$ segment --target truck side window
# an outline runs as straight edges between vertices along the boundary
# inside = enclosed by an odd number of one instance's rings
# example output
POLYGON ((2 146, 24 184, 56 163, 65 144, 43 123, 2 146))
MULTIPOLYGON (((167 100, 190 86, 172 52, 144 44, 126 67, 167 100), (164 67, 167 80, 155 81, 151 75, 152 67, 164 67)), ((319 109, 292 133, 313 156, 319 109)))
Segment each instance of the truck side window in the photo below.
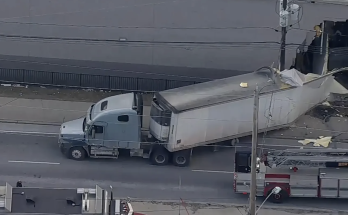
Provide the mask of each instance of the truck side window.
POLYGON ((101 111, 108 109, 107 108, 108 101, 103 101, 101 104, 101 111))
POLYGON ((120 115, 122 116, 118 116, 118 121, 121 122, 128 122, 129 120, 129 116, 127 115, 120 115))
POLYGON ((94 125, 95 133, 103 133, 103 127, 101 126, 95 126, 94 125))

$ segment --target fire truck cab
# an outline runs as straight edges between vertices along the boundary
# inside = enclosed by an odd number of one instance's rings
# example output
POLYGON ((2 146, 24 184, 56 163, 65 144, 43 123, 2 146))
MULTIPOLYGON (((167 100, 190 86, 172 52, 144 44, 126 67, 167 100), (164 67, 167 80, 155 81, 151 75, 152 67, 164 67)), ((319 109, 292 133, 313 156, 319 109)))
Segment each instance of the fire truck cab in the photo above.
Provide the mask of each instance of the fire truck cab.
MULTIPOLYGON (((280 203, 290 197, 344 198, 348 198, 348 174, 347 170, 348 164, 348 149, 290 149, 279 151, 275 151, 267 152, 257 159, 256 170, 257 170, 256 179, 256 192, 258 197, 266 197, 270 195, 269 200, 275 203, 280 203), (280 187, 282 191, 275 193, 271 191, 276 187, 280 187)), ((247 194, 250 192, 251 170, 251 151, 240 151, 236 150, 235 155, 234 190, 237 193, 247 194)))

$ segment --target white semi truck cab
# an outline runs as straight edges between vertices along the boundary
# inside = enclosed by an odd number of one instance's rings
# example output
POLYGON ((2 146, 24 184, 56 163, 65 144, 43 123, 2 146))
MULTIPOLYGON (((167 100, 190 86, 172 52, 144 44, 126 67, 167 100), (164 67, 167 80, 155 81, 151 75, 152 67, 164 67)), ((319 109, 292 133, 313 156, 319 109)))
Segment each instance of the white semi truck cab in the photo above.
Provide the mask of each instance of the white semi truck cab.
MULTIPOLYGON (((141 94, 131 93, 127 93, 106 98, 90 106, 84 118, 82 118, 66 122, 61 125, 59 139, 59 145, 61 152, 69 158, 76 160, 81 160, 87 157, 96 158, 118 158, 119 154, 119 150, 125 150, 129 152, 130 156, 139 156, 145 158, 150 158, 153 164, 162 165, 169 163, 170 152, 168 148, 168 141, 171 112, 162 108, 154 99, 152 103, 149 132, 142 132, 143 112, 143 102, 141 94)), ((187 150, 174 153, 178 156, 183 156, 172 162, 176 165, 181 166, 188 165, 191 153, 187 150)))

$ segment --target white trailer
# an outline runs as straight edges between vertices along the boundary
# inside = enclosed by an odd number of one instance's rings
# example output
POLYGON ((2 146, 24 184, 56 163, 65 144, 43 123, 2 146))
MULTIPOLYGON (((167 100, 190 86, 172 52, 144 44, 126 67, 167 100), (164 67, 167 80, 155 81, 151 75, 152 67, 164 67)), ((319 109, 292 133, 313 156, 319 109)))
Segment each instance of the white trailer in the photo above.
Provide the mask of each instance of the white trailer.
POLYGON ((130 155, 150 158, 153 164, 162 165, 167 164, 171 158, 174 165, 185 166, 189 164, 193 148, 199 146, 231 140, 251 134, 253 106, 253 93, 257 85, 261 91, 260 95, 259 124, 260 132, 280 128, 288 125, 317 104, 325 100, 329 94, 333 80, 332 74, 306 80, 303 86, 293 87, 286 85, 280 81, 277 74, 266 70, 232 77, 179 88, 156 93, 151 106, 149 134, 142 136, 141 127, 143 117, 142 98, 140 94, 131 93, 105 98, 89 108, 85 118, 72 121, 62 124, 59 142, 62 152, 72 159, 80 160, 86 157, 103 158, 118 158, 118 149, 125 149, 130 150, 130 155), (241 87, 242 82, 247 83, 248 87, 241 87))
MULTIPOLYGON (((273 203, 280 203, 290 197, 327 198, 348 198, 348 175, 347 171, 348 163, 348 149, 326 148, 321 148, 317 149, 295 149, 279 150, 268 152, 262 157, 258 159, 256 178, 256 195, 260 197, 268 197, 273 203), (275 187, 282 188, 278 194, 272 192, 275 187)), ((234 192, 239 193, 248 194, 250 190, 251 175, 250 171, 251 157, 250 151, 237 151, 235 159, 234 188, 234 192)))
POLYGON ((156 99, 153 103, 151 110, 153 113, 157 111, 168 117, 165 124, 156 122, 156 118, 152 117, 150 125, 150 132, 157 139, 166 143, 165 146, 168 151, 173 152, 198 146, 215 143, 227 140, 233 140, 237 138, 250 135, 252 130, 253 102, 253 95, 257 85, 261 91, 259 104, 259 132, 272 130, 287 126, 292 123, 302 115, 319 103, 323 102, 329 96, 334 79, 331 75, 313 78, 306 77, 307 79, 303 85, 298 87, 285 86, 279 79, 278 75, 261 71, 242 75, 174 89, 156 93, 155 95, 156 99), (243 82, 248 85, 245 89, 239 85, 243 82))

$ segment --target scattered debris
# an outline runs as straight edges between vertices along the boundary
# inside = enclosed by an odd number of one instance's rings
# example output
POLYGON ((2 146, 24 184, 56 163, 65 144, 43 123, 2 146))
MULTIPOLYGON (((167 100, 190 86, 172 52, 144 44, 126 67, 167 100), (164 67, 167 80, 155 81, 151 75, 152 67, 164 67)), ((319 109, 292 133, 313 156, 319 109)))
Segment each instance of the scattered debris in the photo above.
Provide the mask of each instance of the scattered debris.
POLYGON ((29 85, 24 86, 24 85, 17 84, 13 84, 12 87, 23 88, 27 88, 28 86, 29 85))
POLYGON ((331 104, 327 101, 325 102, 323 102, 322 105, 327 106, 331 106, 331 104))
POLYGON ((313 146, 316 147, 323 147, 327 148, 331 142, 332 138, 332 137, 329 136, 329 137, 320 136, 318 139, 306 139, 298 141, 300 143, 304 145, 308 145, 309 143, 313 143, 313 146))
POLYGON ((338 109, 334 108, 333 107, 329 102, 324 102, 323 104, 319 105, 318 105, 309 112, 308 115, 310 115, 314 117, 322 120, 327 121, 328 119, 329 118, 333 116, 340 116, 342 115, 338 109))
POLYGON ((95 91, 92 89, 83 89, 83 91, 90 92, 95 91))
POLYGON ((248 86, 248 84, 244 82, 241 82, 240 85, 240 87, 245 88, 249 87, 248 86))
POLYGON ((281 81, 291 86, 299 87, 304 85, 305 79, 305 75, 298 71, 299 70, 293 69, 289 69, 291 70, 285 70, 280 73, 279 74, 281 81))

